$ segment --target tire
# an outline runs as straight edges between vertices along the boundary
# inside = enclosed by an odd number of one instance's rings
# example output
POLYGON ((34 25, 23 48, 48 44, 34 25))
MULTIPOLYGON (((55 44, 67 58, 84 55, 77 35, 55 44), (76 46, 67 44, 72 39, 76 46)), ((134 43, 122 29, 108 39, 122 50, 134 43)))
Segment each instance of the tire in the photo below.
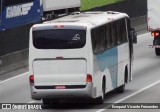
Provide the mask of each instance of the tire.
POLYGON ((155 52, 156 56, 160 56, 160 48, 155 48, 155 52))
POLYGON ((103 104, 105 97, 105 81, 103 79, 102 88, 102 95, 98 98, 97 98, 95 103, 99 104, 103 104))

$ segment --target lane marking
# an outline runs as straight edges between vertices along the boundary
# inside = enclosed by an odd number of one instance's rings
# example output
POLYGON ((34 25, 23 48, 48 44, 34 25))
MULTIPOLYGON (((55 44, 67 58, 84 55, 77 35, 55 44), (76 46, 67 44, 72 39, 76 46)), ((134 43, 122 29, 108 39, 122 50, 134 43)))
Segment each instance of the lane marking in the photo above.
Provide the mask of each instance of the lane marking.
POLYGON ((138 94, 139 93, 143 92, 143 91, 148 89, 160 83, 160 80, 147 86, 136 92, 122 99, 115 102, 115 103, 119 103, 129 98, 138 94))
MULTIPOLYGON (((154 86, 160 83, 160 80, 158 80, 158 81, 151 84, 143 88, 138 91, 131 94, 113 103, 114 104, 119 103, 127 99, 131 98, 131 97, 136 95, 154 86)), ((97 111, 95 112, 101 112, 107 110, 105 109, 101 109, 97 111)), ((105 108, 109 107, 111 106, 108 106, 105 108)))
POLYGON ((150 34, 150 32, 145 33, 137 36, 139 37, 144 36, 150 34))
POLYGON ((28 74, 30 72, 26 72, 18 75, 5 80, 1 81, 0 84, 4 83, 9 81, 23 76, 28 74))
MULTIPOLYGON (((150 38, 150 37, 147 37, 147 35, 151 36, 150 33, 147 32, 148 33, 142 34, 137 36, 137 40, 141 40, 145 38, 147 39, 147 38, 150 38), (144 37, 144 38, 141 38, 141 37, 144 37), (146 37, 145 37, 146 36, 146 37)), ((138 41, 137 44, 138 44, 138 41)))

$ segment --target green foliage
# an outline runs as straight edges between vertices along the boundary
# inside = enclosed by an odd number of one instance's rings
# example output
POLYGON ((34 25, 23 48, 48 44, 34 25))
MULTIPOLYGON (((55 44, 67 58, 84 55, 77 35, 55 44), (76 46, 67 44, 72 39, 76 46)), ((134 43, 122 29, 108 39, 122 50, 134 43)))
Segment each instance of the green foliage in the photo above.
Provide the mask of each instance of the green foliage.
POLYGON ((109 4, 116 3, 121 1, 125 1, 123 0, 81 0, 81 10, 86 10, 97 7, 109 4))

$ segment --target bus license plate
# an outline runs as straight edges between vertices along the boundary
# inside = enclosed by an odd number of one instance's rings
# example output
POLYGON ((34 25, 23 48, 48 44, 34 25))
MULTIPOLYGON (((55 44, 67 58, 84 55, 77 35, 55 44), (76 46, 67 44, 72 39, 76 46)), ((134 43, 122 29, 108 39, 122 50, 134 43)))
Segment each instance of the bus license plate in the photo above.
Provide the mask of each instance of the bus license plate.
POLYGON ((55 86, 55 89, 66 89, 66 86, 62 85, 58 86, 55 86))

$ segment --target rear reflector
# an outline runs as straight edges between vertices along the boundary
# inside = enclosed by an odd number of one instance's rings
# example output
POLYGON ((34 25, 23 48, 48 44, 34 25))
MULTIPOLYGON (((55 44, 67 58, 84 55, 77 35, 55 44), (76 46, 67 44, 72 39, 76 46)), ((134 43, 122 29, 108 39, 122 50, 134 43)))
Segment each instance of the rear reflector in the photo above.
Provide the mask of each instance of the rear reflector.
POLYGON ((158 36, 159 36, 159 32, 152 32, 151 35, 155 37, 158 36))
POLYGON ((92 82, 92 76, 89 74, 87 74, 86 82, 92 82))
POLYGON ((34 75, 30 75, 29 79, 30 83, 34 83, 34 75))

